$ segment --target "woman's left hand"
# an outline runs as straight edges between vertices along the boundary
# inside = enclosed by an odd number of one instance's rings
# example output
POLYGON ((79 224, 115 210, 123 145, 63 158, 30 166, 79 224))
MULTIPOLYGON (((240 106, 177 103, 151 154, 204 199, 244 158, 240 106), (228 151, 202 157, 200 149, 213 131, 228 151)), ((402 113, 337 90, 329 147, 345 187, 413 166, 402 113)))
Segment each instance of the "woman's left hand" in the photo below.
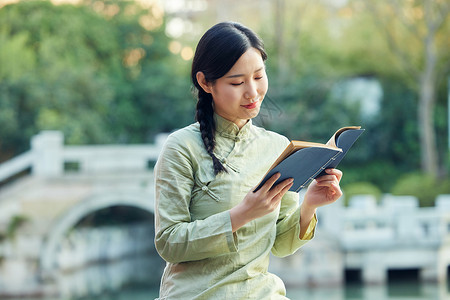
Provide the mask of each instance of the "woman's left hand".
POLYGON ((341 179, 343 174, 339 169, 327 169, 324 171, 328 174, 317 178, 309 185, 303 201, 301 205, 300 216, 300 233, 299 238, 303 239, 307 229, 318 207, 333 203, 343 195, 339 185, 341 179))
POLYGON ((324 171, 328 174, 317 178, 310 184, 308 188, 304 198, 303 205, 305 205, 311 209, 313 209, 329 204, 333 203, 342 196, 342 192, 339 183, 343 174, 341 170, 335 169, 327 169, 324 171))

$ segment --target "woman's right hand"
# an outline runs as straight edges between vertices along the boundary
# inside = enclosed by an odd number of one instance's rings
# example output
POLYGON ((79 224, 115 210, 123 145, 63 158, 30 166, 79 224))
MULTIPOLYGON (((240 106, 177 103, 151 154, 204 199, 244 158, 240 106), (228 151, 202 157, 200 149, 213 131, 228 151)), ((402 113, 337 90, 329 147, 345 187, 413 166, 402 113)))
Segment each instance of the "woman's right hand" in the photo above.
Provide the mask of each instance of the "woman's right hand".
POLYGON ((289 190, 293 183, 293 179, 290 178, 283 181, 274 186, 274 183, 278 180, 281 175, 280 173, 276 173, 266 181, 264 185, 257 191, 253 193, 254 188, 247 194, 241 203, 231 209, 230 212, 232 231, 236 231, 247 223, 255 219, 263 216, 274 211, 276 209, 285 193, 289 190))

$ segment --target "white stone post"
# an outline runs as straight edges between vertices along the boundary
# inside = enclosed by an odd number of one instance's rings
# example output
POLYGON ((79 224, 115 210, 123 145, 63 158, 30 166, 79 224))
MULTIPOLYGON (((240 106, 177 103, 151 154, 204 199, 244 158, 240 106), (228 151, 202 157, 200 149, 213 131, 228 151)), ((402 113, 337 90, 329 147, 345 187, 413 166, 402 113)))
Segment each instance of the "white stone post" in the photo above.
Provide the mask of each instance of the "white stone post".
POLYGON ((437 269, 436 273, 437 281, 443 285, 447 285, 446 283, 448 279, 447 269, 450 263, 450 250, 448 246, 444 245, 439 248, 437 252, 437 263, 436 265, 437 269))
MULTIPOLYGON (((443 274, 439 264, 437 263, 427 266, 426 266, 420 269, 420 274, 419 272, 420 280, 423 282, 443 282, 440 277, 445 276, 445 273, 443 274)), ((447 272, 446 268, 445 266, 444 271, 447 272)))
POLYGON ((387 279, 387 272, 386 268, 383 263, 383 254, 379 252, 369 252, 364 255, 364 259, 362 271, 362 279, 365 284, 382 284, 386 283, 387 279))
POLYGON ((155 144, 159 149, 163 149, 162 148, 167 139, 169 135, 168 133, 160 133, 156 135, 155 140, 155 144))
POLYGON ((47 178, 48 177, 56 177, 62 175, 64 167, 63 162, 63 149, 64 137, 61 131, 43 131, 31 139, 31 146, 34 157, 32 165, 32 174, 36 176, 47 178))

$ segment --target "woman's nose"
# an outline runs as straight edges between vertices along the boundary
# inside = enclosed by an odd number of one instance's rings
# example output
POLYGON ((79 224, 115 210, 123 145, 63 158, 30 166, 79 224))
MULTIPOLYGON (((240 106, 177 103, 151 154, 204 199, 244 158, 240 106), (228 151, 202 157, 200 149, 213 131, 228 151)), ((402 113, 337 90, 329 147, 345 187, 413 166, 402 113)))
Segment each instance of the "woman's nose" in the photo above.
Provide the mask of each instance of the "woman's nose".
POLYGON ((247 86, 247 88, 244 95, 246 99, 254 99, 256 98, 258 94, 257 89, 257 85, 253 82, 249 82, 247 86))

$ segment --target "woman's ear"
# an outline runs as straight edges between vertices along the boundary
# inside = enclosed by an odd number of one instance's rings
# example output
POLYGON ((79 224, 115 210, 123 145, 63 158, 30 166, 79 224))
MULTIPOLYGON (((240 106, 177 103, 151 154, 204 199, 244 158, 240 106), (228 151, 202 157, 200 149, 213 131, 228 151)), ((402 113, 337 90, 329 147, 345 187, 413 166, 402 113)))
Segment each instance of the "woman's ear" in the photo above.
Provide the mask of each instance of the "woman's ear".
POLYGON ((203 72, 200 71, 196 73, 196 77, 197 81, 199 84, 203 89, 206 93, 211 93, 211 85, 208 81, 207 83, 205 76, 203 72))

